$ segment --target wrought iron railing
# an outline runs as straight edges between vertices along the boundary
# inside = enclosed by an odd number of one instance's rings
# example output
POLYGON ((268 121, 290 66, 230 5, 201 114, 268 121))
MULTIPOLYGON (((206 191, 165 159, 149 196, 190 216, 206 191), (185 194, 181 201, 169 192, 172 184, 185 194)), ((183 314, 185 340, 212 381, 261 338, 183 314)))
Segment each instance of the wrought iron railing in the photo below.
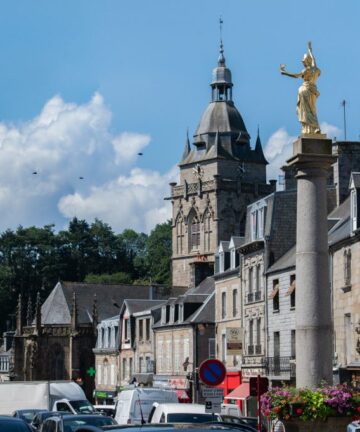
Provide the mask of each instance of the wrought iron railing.
POLYGON ((9 371, 10 361, 10 357, 7 355, 0 355, 0 373, 8 373, 9 371))
POLYGON ((262 352, 262 346, 260 345, 255 345, 255 353, 257 354, 261 354, 262 352))
POLYGON ((295 377, 295 357, 267 357, 265 363, 266 370, 266 374, 272 376, 280 376, 287 375, 291 377, 295 377))
POLYGON ((249 292, 247 295, 247 303, 252 303, 258 301, 260 301, 262 298, 262 291, 256 291, 254 292, 249 292))
POLYGON ((247 350, 248 355, 253 355, 254 353, 254 345, 248 345, 247 350))

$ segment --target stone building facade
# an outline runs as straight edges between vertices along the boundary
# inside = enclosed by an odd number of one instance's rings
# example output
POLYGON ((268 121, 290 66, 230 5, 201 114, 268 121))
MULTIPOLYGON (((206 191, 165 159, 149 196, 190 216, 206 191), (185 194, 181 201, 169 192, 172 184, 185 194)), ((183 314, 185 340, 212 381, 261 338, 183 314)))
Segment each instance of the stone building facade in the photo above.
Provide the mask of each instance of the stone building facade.
POLYGON ((214 276, 215 284, 215 312, 216 334, 216 358, 220 359, 226 366, 227 372, 239 371, 241 364, 242 349, 228 346, 229 333, 233 329, 240 330, 241 337, 243 328, 242 315, 242 295, 240 271, 240 257, 238 249, 242 242, 243 238, 239 237, 232 237, 230 242, 221 242, 216 257, 219 263, 217 270, 214 276))
POLYGON ((96 346, 93 350, 95 357, 95 367, 96 373, 95 377, 96 385, 94 397, 96 402, 99 404, 109 404, 114 403, 114 399, 117 394, 119 379, 118 373, 119 369, 118 355, 119 353, 119 317, 117 314, 116 316, 103 320, 97 325, 97 339, 96 346))
POLYGON ((360 384, 360 270, 357 264, 360 258, 360 218, 359 214, 360 204, 360 173, 352 173, 350 181, 350 196, 337 208, 329 215, 329 219, 336 223, 329 232, 329 240, 330 262, 332 263, 331 282, 333 301, 334 345, 334 363, 339 372, 339 380, 360 384))
POLYGON ((95 284, 64 282, 58 282, 55 287, 42 305, 38 296, 35 308, 35 313, 28 314, 26 321, 24 319, 24 306, 21 297, 18 302, 16 332, 14 339, 14 380, 28 381, 35 380, 69 380, 74 379, 82 382, 83 388, 87 396, 91 401, 95 385, 95 379, 92 371, 95 366, 95 356, 92 349, 96 346, 97 334, 97 324, 104 319, 115 316, 118 312, 118 305, 122 304, 125 298, 151 299, 162 298, 168 294, 163 286, 117 285, 95 284))
POLYGON ((213 278, 207 277, 197 287, 189 290, 185 295, 170 299, 161 309, 161 320, 153 325, 155 344, 156 374, 154 378, 154 385, 168 387, 178 390, 187 390, 194 400, 198 399, 194 383, 197 379, 196 371, 203 360, 215 355, 215 334, 214 317, 215 313, 214 282, 213 278))
POLYGON ((296 248, 295 246, 287 252, 268 269, 266 273, 266 291, 265 295, 267 300, 267 341, 266 374, 273 385, 279 385, 284 381, 295 385, 295 366, 296 356, 295 347, 296 327, 295 320, 296 298, 296 283, 295 264, 296 248))
POLYGON ((246 206, 261 196, 265 196, 275 190, 275 182, 266 183, 266 162, 259 137, 253 150, 250 145, 250 137, 243 120, 232 99, 232 86, 231 71, 226 67, 222 44, 218 64, 213 72, 212 89, 212 100, 203 115, 193 137, 192 143, 187 139, 182 159, 180 163, 180 183, 171 183, 172 219, 172 234, 173 252, 172 256, 173 286, 195 287, 203 278, 214 273, 214 255, 220 240, 228 241, 232 235, 239 236, 245 233, 246 206))

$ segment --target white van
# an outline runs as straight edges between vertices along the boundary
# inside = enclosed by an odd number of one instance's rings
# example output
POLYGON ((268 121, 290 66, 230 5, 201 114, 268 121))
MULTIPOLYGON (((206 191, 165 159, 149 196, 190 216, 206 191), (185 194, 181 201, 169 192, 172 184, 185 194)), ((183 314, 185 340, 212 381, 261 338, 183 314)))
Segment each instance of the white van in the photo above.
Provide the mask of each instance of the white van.
POLYGON ((143 388, 137 387, 134 389, 124 390, 119 393, 116 408, 115 420, 120 424, 141 424, 148 421, 148 418, 154 402, 163 403, 171 402, 174 403, 178 403, 178 398, 175 391, 155 388, 143 388))
POLYGON ((217 414, 206 413, 205 405, 198 404, 164 403, 161 404, 155 403, 149 417, 149 423, 201 423, 215 421, 221 421, 219 415, 217 414))

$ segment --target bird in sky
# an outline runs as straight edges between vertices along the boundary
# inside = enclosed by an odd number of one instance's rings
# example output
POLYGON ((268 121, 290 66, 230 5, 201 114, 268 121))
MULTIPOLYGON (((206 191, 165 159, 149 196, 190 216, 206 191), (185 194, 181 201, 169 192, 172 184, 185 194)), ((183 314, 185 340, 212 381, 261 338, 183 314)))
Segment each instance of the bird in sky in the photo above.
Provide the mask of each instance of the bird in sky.
POLYGON ((32 173, 33 175, 37 175, 38 174, 37 171, 33 171, 32 173))
POLYGON ((139 151, 138 156, 142 156, 143 154, 144 153, 140 152, 139 151))
POLYGON ((83 176, 79 176, 79 179, 82 180, 85 178, 83 176))

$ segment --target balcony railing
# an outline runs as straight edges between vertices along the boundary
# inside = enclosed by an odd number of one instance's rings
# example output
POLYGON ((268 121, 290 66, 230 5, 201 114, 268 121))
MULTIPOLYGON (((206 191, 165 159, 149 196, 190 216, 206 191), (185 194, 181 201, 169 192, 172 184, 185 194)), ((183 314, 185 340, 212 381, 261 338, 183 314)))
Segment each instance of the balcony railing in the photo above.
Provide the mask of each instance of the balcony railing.
POLYGON ((155 360, 148 360, 143 364, 139 364, 139 373, 154 373, 155 371, 155 360))
POLYGON ((255 353, 257 354, 261 354, 262 352, 262 346, 260 345, 255 345, 255 353))
POLYGON ((248 355, 253 355, 254 353, 254 345, 248 345, 247 350, 248 355))
POLYGON ((262 292, 260 291, 256 291, 254 292, 249 292, 247 295, 247 303, 251 303, 259 301, 262 299, 262 292))
POLYGON ((291 377, 295 377, 295 357, 267 357, 265 363, 266 370, 266 374, 270 376, 280 376, 287 375, 291 377))
POLYGON ((9 356, 5 355, 0 355, 0 373, 7 373, 9 372, 10 360, 9 356))

